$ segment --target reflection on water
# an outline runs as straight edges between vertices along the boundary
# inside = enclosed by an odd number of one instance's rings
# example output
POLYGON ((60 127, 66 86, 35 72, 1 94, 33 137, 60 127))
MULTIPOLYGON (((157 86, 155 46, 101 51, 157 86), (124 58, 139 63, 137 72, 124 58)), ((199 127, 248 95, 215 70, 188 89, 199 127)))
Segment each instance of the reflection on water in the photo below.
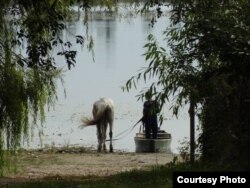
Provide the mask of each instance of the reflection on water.
MULTIPOLYGON (((166 28, 169 22, 167 17, 160 18, 154 28, 149 26, 150 21, 148 17, 138 16, 134 18, 124 19, 112 17, 107 18, 102 16, 97 19, 91 18, 88 24, 88 31, 94 40, 94 44, 95 62, 92 61, 92 54, 78 46, 75 47, 78 52, 76 67, 69 71, 65 71, 65 86, 67 93, 67 98, 64 97, 64 88, 58 83, 58 92, 59 98, 55 108, 50 110, 47 114, 45 126, 42 130, 34 130, 34 136, 28 147, 34 148, 43 146, 69 146, 73 145, 82 146, 92 146, 96 147, 97 143, 96 132, 96 127, 89 127, 82 130, 78 128, 82 116, 91 116, 92 106, 93 102, 102 97, 109 97, 113 99, 115 103, 115 112, 114 135, 116 135, 132 126, 141 118, 143 101, 137 101, 136 95, 148 84, 140 84, 138 89, 127 93, 122 92, 121 87, 129 78, 137 73, 140 68, 147 66, 142 55, 145 52, 143 48, 148 34, 152 33, 157 36, 161 45, 165 45, 162 35, 163 30, 166 28), (38 137, 40 132, 42 144, 38 137)), ((172 117, 168 110, 169 104, 166 104, 164 111, 165 120, 161 128, 172 134, 172 148, 173 152, 177 152, 179 145, 178 141, 189 136, 189 120, 185 109, 178 120, 172 117)), ((135 151, 134 137, 135 133, 139 131, 139 124, 130 134, 114 143, 114 150, 135 151)), ((83 20, 79 20, 68 24, 68 33, 66 37, 70 37, 70 35, 84 35, 86 27, 83 26, 83 20)), ((61 57, 57 57, 58 62, 62 61, 61 57)))

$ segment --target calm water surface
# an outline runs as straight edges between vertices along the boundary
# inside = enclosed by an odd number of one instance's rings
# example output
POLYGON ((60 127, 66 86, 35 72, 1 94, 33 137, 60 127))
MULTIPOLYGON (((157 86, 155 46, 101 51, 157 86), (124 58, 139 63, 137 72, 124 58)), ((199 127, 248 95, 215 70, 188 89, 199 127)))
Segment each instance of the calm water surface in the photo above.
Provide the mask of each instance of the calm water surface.
MULTIPOLYGON (((137 74, 141 68, 147 66, 142 55, 146 50, 142 48, 146 42, 146 38, 148 34, 152 33, 158 38, 161 45, 166 46, 162 37, 162 33, 169 23, 167 16, 158 20, 153 28, 149 26, 150 22, 148 18, 141 16, 131 18, 112 18, 101 17, 97 19, 93 17, 89 23, 89 34, 94 38, 94 63, 92 54, 85 49, 78 46, 75 47, 78 52, 76 66, 69 71, 65 72, 64 79, 65 83, 63 88, 58 82, 58 100, 56 106, 47 113, 46 122, 43 128, 34 129, 32 140, 28 146, 25 142, 23 147, 38 148, 48 146, 92 146, 96 147, 97 143, 96 132, 96 127, 88 127, 84 129, 79 129, 81 116, 91 116, 92 106, 93 102, 102 97, 109 97, 113 99, 115 103, 115 107, 114 136, 134 125, 141 117, 143 101, 137 101, 136 95, 147 86, 142 81, 137 90, 136 89, 128 93, 121 90, 121 88, 130 77, 137 74), (64 95, 64 86, 66 90, 66 98, 64 95)), ((173 152, 177 153, 180 146, 179 141, 182 141, 185 137, 189 137, 189 120, 187 110, 183 110, 178 119, 174 118, 168 110, 170 104, 166 104, 163 110, 165 120, 161 128, 172 134, 172 140, 171 147, 173 152)), ((139 130, 139 124, 133 131, 122 139, 114 142, 114 150, 135 151, 134 136, 139 130)), ((72 34, 80 34, 84 35, 85 31, 81 18, 79 21, 71 22, 68 26, 70 31, 64 36, 70 38, 72 34)), ((57 57, 58 63, 64 60, 57 57)))

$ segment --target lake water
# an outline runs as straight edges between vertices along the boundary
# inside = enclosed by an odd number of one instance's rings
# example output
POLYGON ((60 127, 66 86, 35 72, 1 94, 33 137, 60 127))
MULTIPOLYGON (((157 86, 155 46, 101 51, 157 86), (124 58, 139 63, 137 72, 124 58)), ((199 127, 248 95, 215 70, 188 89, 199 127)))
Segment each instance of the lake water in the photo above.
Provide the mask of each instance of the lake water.
MULTIPOLYGON (((158 20, 154 27, 149 26, 150 21, 149 17, 139 16, 127 18, 101 17, 97 18, 92 17, 89 22, 89 34, 94 38, 94 63, 92 54, 85 49, 78 46, 75 47, 78 52, 76 66, 69 71, 65 65, 64 86, 68 95, 64 96, 64 90, 60 83, 58 83, 58 100, 54 108, 47 112, 46 119, 43 129, 37 128, 33 130, 33 137, 28 146, 25 142, 23 147, 36 148, 48 146, 92 146, 96 147, 97 143, 96 132, 96 127, 88 127, 84 129, 79 129, 81 116, 91 116, 93 102, 102 97, 109 97, 113 99, 115 103, 115 107, 114 136, 134 125, 142 117, 142 101, 137 101, 136 95, 139 94, 140 90, 148 86, 142 82, 139 85, 137 90, 132 89, 129 93, 121 91, 121 88, 130 77, 137 74, 139 70, 147 65, 142 54, 146 51, 143 48, 146 42, 146 38, 148 34, 152 33, 158 38, 161 45, 166 46, 162 37, 162 33, 169 23, 168 17, 164 17, 158 20)), ((174 153, 178 153, 179 141, 182 141, 185 137, 189 138, 189 118, 186 108, 182 111, 178 119, 174 118, 168 110, 170 105, 166 104, 163 110, 165 120, 160 128, 172 134, 172 139, 171 148, 174 153)), ((134 136, 139 130, 140 124, 135 129, 122 139, 114 142, 114 149, 127 151, 131 152, 135 151, 134 136)), ((64 36, 70 38, 71 34, 84 35, 85 31, 82 19, 68 24, 69 32, 64 36)), ((64 60, 57 56, 57 60, 59 63, 64 60)))

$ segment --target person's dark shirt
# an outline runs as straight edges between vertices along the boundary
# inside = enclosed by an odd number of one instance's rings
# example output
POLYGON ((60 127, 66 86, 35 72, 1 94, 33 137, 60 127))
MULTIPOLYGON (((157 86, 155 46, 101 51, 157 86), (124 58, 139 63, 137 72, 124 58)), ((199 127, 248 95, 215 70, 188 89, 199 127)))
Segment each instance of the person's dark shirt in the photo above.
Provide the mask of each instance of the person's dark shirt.
POLYGON ((147 100, 149 101, 145 101, 143 107, 143 118, 144 122, 148 120, 147 119, 154 117, 158 116, 157 115, 158 112, 159 114, 159 107, 157 102, 152 100, 147 100))

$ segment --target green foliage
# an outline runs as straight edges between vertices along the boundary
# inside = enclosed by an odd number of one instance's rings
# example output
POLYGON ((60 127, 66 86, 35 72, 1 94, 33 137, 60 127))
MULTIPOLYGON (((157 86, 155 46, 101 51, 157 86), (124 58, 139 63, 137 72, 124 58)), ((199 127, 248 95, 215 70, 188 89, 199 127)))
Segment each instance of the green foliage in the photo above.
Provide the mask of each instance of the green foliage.
MULTIPOLYGON (((20 140, 28 137, 29 129, 29 123, 35 126, 37 122, 37 116, 41 121, 42 124, 45 118, 44 109, 45 105, 52 105, 56 98, 56 82, 60 74, 60 70, 56 70, 52 69, 48 71, 40 69, 36 69, 24 68, 14 62, 9 55, 12 54, 5 51, 9 49, 7 45, 5 48, 2 52, 5 54, 5 58, 1 64, 0 75, 0 86, 1 90, 0 99, 0 124, 1 142, 0 153, 4 154, 3 149, 7 147, 7 149, 15 149, 19 146, 20 140), (30 122, 30 117, 33 117, 33 122, 30 122)), ((6 159, 5 155, 1 155, 2 162, 6 159)))
MULTIPOLYGON (((144 47, 148 50, 145 54, 145 58, 149 66, 137 75, 128 80, 123 89, 128 91, 137 85, 140 79, 148 80, 154 76, 158 79, 147 89, 153 92, 157 99, 163 104, 171 98, 173 113, 177 116, 179 107, 187 103, 191 96, 196 105, 196 113, 200 119, 202 134, 200 140, 202 155, 202 160, 210 162, 224 164, 230 164, 232 168, 238 165, 238 168, 249 168, 250 151, 246 148, 250 142, 250 130, 249 123, 250 121, 249 110, 250 79, 249 74, 250 66, 249 62, 250 58, 250 21, 249 17, 250 13, 250 5, 248 0, 236 1, 209 0, 209 1, 170 0, 168 1, 172 8, 171 13, 171 26, 164 31, 169 50, 164 50, 168 47, 159 47, 153 36, 149 35, 148 42, 144 47), (230 163, 234 160, 234 164, 230 163)), ((158 8, 162 8, 163 4, 157 2, 158 8)), ((138 96, 143 98, 143 92, 138 96)))
MULTIPOLYGON (((64 9, 64 6, 58 1, 31 1, 1 1, 0 16, 1 21, 0 28, 0 87, 1 91, 0 96, 0 171, 3 172, 3 168, 8 166, 8 158, 6 149, 15 151, 19 146, 22 139, 28 138, 29 130, 29 125, 36 126, 38 118, 43 125, 45 118, 45 109, 46 104, 49 108, 56 101, 56 84, 58 79, 61 79, 61 70, 56 68, 54 59, 51 57, 50 52, 55 40, 63 42, 59 37, 61 31, 66 28, 62 22, 67 13, 64 9), (26 47, 26 56, 22 53, 26 47)), ((75 58, 74 54, 67 54, 65 57, 69 67, 75 62, 75 58)), ((75 53, 68 50, 67 53, 75 53)), ((65 46, 63 50, 65 53, 65 46)))

